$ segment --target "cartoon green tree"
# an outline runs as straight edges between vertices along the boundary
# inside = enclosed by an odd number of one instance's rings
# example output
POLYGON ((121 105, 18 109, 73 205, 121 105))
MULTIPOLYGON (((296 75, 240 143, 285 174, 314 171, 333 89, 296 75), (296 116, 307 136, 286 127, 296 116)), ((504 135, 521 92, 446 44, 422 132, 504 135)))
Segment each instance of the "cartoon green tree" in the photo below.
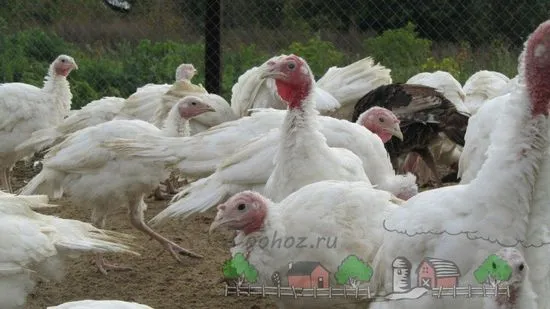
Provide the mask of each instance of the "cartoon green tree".
POLYGON ((497 287, 500 282, 505 281, 509 279, 512 273, 512 268, 507 262, 496 255, 492 253, 474 272, 474 276, 477 282, 481 284, 486 282, 490 284, 494 287, 497 287))
POLYGON ((354 288, 356 288, 360 282, 369 282, 373 274, 373 269, 365 262, 354 255, 349 255, 351 256, 346 257, 338 267, 337 271, 335 274, 336 281, 338 284, 345 285, 346 283, 350 285, 354 288))
POLYGON ((258 272, 253 265, 248 262, 242 253, 237 253, 233 258, 225 261, 223 267, 223 274, 226 279, 233 279, 235 283, 239 286, 245 281, 252 283, 256 282, 258 276, 258 272))

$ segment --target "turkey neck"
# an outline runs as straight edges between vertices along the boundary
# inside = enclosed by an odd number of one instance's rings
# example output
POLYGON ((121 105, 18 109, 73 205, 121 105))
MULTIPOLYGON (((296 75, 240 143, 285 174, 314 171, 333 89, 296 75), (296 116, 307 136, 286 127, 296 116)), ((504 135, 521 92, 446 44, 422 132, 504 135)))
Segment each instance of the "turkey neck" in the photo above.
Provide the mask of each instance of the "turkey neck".
POLYGON ((537 297, 538 308, 550 308, 550 297, 547 292, 550 288, 550 280, 548 277, 550 270, 547 260, 550 255, 550 244, 546 244, 550 241, 550 192, 549 188, 550 180, 550 158, 546 155, 542 164, 541 171, 536 182, 534 198, 529 216, 529 221, 527 232, 527 248, 525 248, 524 256, 528 265, 534 265, 533 270, 528 273, 528 278, 537 297))
MULTIPOLYGON (((541 115, 533 116, 532 107, 537 102, 531 103, 526 85, 518 85, 510 97, 510 109, 501 115, 491 136, 492 141, 488 151, 488 158, 476 177, 467 187, 468 193, 473 202, 480 205, 473 210, 482 218, 496 214, 500 217, 513 219, 508 236, 513 238, 502 239, 505 243, 516 244, 518 240, 525 241, 527 229, 527 221, 534 193, 534 188, 548 145, 548 122, 545 116, 541 115)), ((500 224, 495 221, 495 225, 500 224)))
POLYGON ((71 106, 72 94, 70 90, 70 86, 65 76, 57 75, 52 64, 49 69, 48 73, 45 77, 44 84, 42 90, 52 96, 53 100, 52 102, 54 106, 56 114, 57 122, 60 123, 68 114, 70 110, 71 106))
POLYGON ((168 137, 185 137, 190 136, 190 132, 189 121, 185 119, 180 116, 178 108, 178 104, 175 104, 171 109, 164 123, 162 130, 162 135, 168 137))
POLYGON ((275 158, 275 166, 271 175, 266 184, 264 194, 275 202, 278 202, 287 196, 302 184, 306 183, 310 174, 309 170, 319 168, 320 163, 312 161, 327 156, 322 154, 327 152, 328 148, 325 137, 318 131, 319 125, 317 118, 318 113, 314 108, 314 103, 311 99, 313 94, 310 92, 306 98, 304 98, 299 106, 290 106, 285 117, 280 133, 280 139, 279 148, 275 158))
POLYGON ((297 107, 289 108, 285 117, 282 129, 281 144, 280 143, 279 153, 284 154, 284 151, 292 149, 300 148, 301 144, 297 145, 296 140, 299 138, 315 138, 318 136, 319 124, 317 118, 317 112, 314 108, 314 105, 312 99, 313 95, 311 94, 302 101, 301 106, 297 107))

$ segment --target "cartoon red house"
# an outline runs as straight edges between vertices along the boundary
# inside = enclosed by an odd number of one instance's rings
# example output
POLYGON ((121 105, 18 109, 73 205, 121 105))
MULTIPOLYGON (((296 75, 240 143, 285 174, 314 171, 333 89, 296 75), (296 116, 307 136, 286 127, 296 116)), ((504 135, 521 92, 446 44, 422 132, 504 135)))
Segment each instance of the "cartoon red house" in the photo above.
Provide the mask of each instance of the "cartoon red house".
POLYGON ((288 285, 293 286, 297 288, 311 288, 315 287, 320 288, 328 288, 329 284, 330 272, 323 266, 319 262, 301 261, 299 262, 289 263, 289 268, 287 273, 288 285))
POLYGON ((459 269, 455 263, 451 261, 435 258, 426 257, 419 265, 416 271, 418 282, 418 286, 431 289, 440 287, 447 288, 451 288, 458 285, 458 279, 460 275, 459 269))

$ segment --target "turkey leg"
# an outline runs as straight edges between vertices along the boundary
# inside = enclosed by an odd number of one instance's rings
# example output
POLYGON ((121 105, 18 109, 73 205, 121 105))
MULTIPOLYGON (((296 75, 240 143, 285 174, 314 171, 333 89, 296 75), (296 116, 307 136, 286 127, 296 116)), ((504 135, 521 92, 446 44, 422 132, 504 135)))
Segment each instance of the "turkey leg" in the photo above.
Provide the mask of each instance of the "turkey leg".
POLYGON ((11 185, 10 178, 10 168, 4 168, 2 171, 2 180, 6 189, 8 190, 8 193, 14 193, 11 185))
POLYGON ((436 179, 436 186, 434 187, 441 187, 442 185, 441 179, 437 170, 436 166, 435 161, 432 154, 429 149, 420 149, 418 150, 413 150, 416 152, 420 155, 428 167, 432 172, 436 179))
POLYGON ((169 194, 177 194, 177 192, 176 192, 173 184, 171 180, 169 179, 165 181, 166 188, 166 192, 169 194))
POLYGON ((154 191, 152 195, 153 195, 154 199, 154 200, 159 201, 168 200, 169 198, 169 197, 163 194, 159 185, 154 191))
POLYGON ((142 200, 142 196, 138 200, 130 204, 130 220, 132 225, 137 229, 148 235, 153 239, 157 240, 165 249, 169 251, 172 256, 179 262, 183 262, 179 255, 185 255, 196 258, 202 258, 204 257, 191 251, 181 247, 175 243, 164 237, 153 230, 145 224, 143 216, 143 211, 141 206, 142 200))
MULTIPOLYGON (((119 265, 108 263, 104 258, 102 253, 97 253, 94 258, 94 262, 98 268, 98 269, 102 274, 107 275, 109 270, 118 271, 127 271, 133 269, 130 267, 119 265)), ((103 216, 98 216, 94 213, 92 216, 92 224, 96 227, 103 229, 105 228, 106 212, 103 216)))

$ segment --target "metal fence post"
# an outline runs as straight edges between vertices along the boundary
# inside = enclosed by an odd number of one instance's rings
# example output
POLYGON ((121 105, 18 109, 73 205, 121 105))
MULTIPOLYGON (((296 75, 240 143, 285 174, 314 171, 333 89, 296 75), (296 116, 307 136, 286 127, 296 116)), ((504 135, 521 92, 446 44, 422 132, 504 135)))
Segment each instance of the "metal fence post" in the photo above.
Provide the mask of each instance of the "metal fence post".
POLYGON ((205 21, 205 88, 210 93, 221 94, 221 81, 222 77, 221 70, 221 60, 222 56, 221 43, 221 0, 206 0, 205 21))

